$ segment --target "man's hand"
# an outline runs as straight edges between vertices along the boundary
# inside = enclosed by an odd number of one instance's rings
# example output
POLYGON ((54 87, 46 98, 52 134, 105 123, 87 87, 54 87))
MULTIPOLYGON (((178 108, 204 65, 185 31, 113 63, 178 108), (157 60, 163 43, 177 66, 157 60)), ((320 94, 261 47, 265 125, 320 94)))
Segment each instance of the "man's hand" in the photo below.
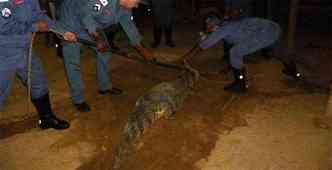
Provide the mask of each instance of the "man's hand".
POLYGON ((138 45, 134 47, 138 50, 138 51, 143 57, 144 59, 148 61, 152 61, 156 59, 155 58, 154 55, 152 51, 146 48, 141 45, 138 45))
POLYGON ((141 54, 144 58, 145 60, 150 61, 154 60, 155 58, 153 52, 145 48, 146 49, 142 50, 141 54))
POLYGON ((37 21, 36 24, 39 32, 48 32, 49 31, 48 24, 47 22, 43 21, 37 21))
POLYGON ((96 41, 97 49, 98 52, 103 53, 108 52, 110 49, 108 43, 109 42, 103 41, 96 41))
POLYGON ((65 32, 63 35, 64 40, 71 42, 77 42, 77 38, 75 33, 71 32, 65 32))

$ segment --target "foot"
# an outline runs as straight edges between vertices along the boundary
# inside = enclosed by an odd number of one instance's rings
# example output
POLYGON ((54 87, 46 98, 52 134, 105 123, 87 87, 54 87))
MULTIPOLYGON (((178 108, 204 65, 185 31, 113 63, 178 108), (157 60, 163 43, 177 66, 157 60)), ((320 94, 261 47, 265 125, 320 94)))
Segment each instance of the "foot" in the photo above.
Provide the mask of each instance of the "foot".
POLYGON ((245 83, 241 82, 234 81, 234 82, 230 84, 225 86, 224 89, 224 90, 237 93, 243 93, 247 92, 248 88, 248 87, 245 83))
POLYGON ((91 111, 91 109, 89 105, 85 102, 83 102, 79 104, 75 104, 76 109, 81 112, 87 112, 91 111))
POLYGON ((105 91, 100 90, 99 93, 99 94, 104 95, 110 94, 111 95, 119 95, 123 94, 123 91, 121 89, 113 87, 112 89, 104 90, 105 91))
POLYGON ((39 123, 39 127, 42 129, 47 129, 52 128, 57 130, 61 130, 66 129, 70 127, 70 125, 67 121, 59 119, 53 115, 47 118, 41 118, 38 123, 39 123))
POLYGON ((166 45, 172 48, 176 47, 175 43, 172 41, 168 41, 167 40, 166 45))

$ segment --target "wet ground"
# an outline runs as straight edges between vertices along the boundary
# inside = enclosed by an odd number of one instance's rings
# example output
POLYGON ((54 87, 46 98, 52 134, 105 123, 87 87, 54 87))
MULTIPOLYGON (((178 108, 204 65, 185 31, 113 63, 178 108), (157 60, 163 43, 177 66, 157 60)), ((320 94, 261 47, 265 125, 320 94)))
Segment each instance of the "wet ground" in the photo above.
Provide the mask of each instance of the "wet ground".
MULTIPOLYGON (((250 89, 247 94, 239 95, 228 93, 223 90, 223 86, 231 80, 231 74, 225 73, 221 58, 222 54, 222 46, 217 46, 192 59, 191 64, 202 73, 202 77, 194 89, 190 97, 176 114, 175 119, 157 121, 136 143, 134 148, 123 162, 121 170, 130 170, 263 170, 271 169, 296 170, 323 170, 328 169, 328 149, 330 136, 329 129, 323 128, 315 123, 316 118, 322 116, 325 112, 325 108, 329 95, 328 91, 319 89, 310 89, 301 83, 293 81, 280 74, 281 64, 275 59, 265 59, 258 54, 247 61, 248 80, 250 89)), ((54 50, 41 45, 35 46, 43 55, 42 59, 50 82, 51 95, 55 111, 61 117, 70 120, 71 128, 61 132, 50 130, 41 131, 36 126, 36 117, 32 106, 28 104, 24 89, 17 81, 14 87, 12 95, 9 99, 7 108, 0 118, 0 169, 7 170, 59 170, 97 170, 110 169, 113 163, 114 153, 129 113, 134 107, 136 99, 154 86, 162 82, 173 80, 179 75, 179 71, 138 63, 115 55, 111 62, 114 86, 126 90, 126 95, 120 96, 103 96, 98 94, 95 79, 95 61, 92 51, 85 49, 82 59, 83 76, 86 84, 86 90, 87 101, 92 107, 92 112, 79 114, 73 107, 70 101, 62 60, 55 56, 54 50)), ((197 30, 189 29, 194 26, 179 26, 176 35, 177 48, 171 49, 163 46, 155 52, 164 60, 182 55, 193 46, 198 37, 197 30)), ((147 44, 151 42, 151 36, 148 29, 143 31, 147 44)), ((42 42, 44 38, 40 37, 37 42, 42 42)))

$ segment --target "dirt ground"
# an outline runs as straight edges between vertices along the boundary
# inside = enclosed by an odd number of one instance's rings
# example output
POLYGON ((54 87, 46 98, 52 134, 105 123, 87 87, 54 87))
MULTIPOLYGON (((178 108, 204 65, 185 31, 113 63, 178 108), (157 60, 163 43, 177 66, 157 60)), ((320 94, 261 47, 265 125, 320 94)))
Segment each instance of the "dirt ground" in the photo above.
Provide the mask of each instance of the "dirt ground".
MULTIPOLYGON (((175 119, 158 121, 140 138, 135 151, 126 157, 122 165, 122 170, 328 170, 329 160, 329 154, 328 149, 331 142, 330 129, 322 127, 316 120, 324 114, 326 105, 329 95, 328 91, 316 89, 310 89, 302 84, 288 79, 280 73, 281 66, 279 62, 273 59, 265 59, 258 54, 247 61, 249 88, 248 94, 237 95, 223 91, 223 86, 231 80, 231 75, 220 71, 224 69, 221 59, 223 47, 219 45, 192 59, 191 64, 196 68, 201 71, 202 75, 191 96, 177 113, 175 119)), ((128 60, 115 55, 111 62, 112 70, 112 79, 115 86, 126 90, 126 95, 116 97, 112 96, 102 96, 97 93, 95 77, 95 59, 91 50, 85 49, 82 59, 83 76, 86 84, 86 93, 87 101, 92 107, 92 112, 79 114, 73 107, 71 103, 62 60, 55 56, 55 51, 42 45, 43 39, 40 35, 36 48, 41 52, 44 65, 50 82, 51 96, 55 112, 61 117, 70 120, 71 128, 61 132, 53 130, 39 130, 36 126, 36 117, 33 107, 29 105, 25 90, 19 82, 15 83, 6 109, 0 116, 0 170, 98 170, 111 169, 115 148, 118 143, 121 132, 126 122, 128 113, 133 109, 136 99, 152 87, 164 81, 169 81, 175 79, 179 72, 128 60)), ((156 51, 160 59, 171 60, 165 56, 175 57, 182 55, 193 46, 198 37, 197 30, 192 29, 193 25, 185 26, 179 24, 177 29, 176 36, 177 47, 173 49, 162 47, 156 51)), ((150 29, 143 29, 147 44, 151 42, 150 29)))

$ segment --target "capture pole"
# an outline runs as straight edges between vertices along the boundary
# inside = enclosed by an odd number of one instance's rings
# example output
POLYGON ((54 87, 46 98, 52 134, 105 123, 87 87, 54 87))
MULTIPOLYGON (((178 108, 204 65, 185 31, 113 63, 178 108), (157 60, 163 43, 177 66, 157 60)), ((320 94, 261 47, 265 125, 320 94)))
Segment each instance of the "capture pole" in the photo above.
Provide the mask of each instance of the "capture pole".
MULTIPOLYGON (((139 62, 151 64, 166 68, 178 70, 186 70, 186 68, 179 65, 170 64, 161 62, 156 60, 154 60, 150 62, 148 62, 142 59, 131 57, 127 54, 129 53, 118 51, 111 51, 112 53, 124 58, 131 60, 134 60, 139 62)), ((88 40, 80 38, 77 37, 77 41, 83 44, 91 46, 96 47, 96 43, 93 41, 88 40)), ((63 35, 62 33, 57 31, 53 29, 50 29, 50 31, 58 35, 58 36, 62 36, 63 35)))
POLYGON ((29 113, 30 109, 30 103, 29 105, 31 98, 31 79, 32 73, 31 75, 32 69, 32 53, 33 45, 36 33, 34 33, 36 32, 32 33, 32 35, 29 48, 28 53, 27 62, 28 66, 27 75, 27 85, 28 101, 28 106, 27 108, 29 113))
POLYGON ((290 50, 294 50, 295 46, 295 38, 296 30, 297 16, 299 4, 300 0, 291 0, 289 4, 289 11, 288 28, 288 44, 287 42, 288 47, 290 50))
MULTIPOLYGON (((93 41, 88 40, 77 37, 76 37, 78 42, 79 42, 86 45, 93 46, 95 47, 96 45, 97 44, 93 41)), ((59 35, 60 39, 63 39, 63 33, 60 32, 54 29, 49 29, 49 31, 55 33, 58 37, 59 35)))

